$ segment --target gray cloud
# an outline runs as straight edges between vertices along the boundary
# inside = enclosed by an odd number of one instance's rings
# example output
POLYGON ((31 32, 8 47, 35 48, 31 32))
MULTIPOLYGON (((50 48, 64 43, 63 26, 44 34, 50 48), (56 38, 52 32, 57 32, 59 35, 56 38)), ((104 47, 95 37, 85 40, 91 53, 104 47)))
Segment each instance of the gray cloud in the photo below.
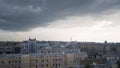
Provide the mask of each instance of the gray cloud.
POLYGON ((101 14, 106 11, 109 10, 119 9, 120 5, 120 0, 0 0, 0 28, 1 30, 16 31, 24 31, 29 30, 36 27, 45 27, 50 24, 50 22, 61 19, 64 19, 69 16, 73 16, 90 15, 94 14, 98 15, 101 14))

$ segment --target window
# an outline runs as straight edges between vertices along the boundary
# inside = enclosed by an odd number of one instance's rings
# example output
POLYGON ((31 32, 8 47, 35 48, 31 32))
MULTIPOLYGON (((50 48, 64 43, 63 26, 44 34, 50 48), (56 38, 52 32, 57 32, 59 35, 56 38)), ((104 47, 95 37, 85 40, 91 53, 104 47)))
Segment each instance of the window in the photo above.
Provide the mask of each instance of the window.
POLYGON ((45 60, 48 62, 48 59, 45 60))
POLYGON ((48 67, 48 64, 46 64, 46 67, 48 67))
POLYGON ((20 66, 17 67, 20 68, 20 66))
POLYGON ((21 57, 18 58, 21 59, 21 57))
POLYGON ((44 67, 43 63, 42 66, 43 67, 44 67))
POLYGON ((37 64, 36 67, 37 68, 38 68, 37 64))
POLYGON ((18 58, 16 57, 15 57, 16 59, 18 58))
POLYGON ((54 62, 54 59, 53 60, 54 62))
POLYGON ((58 53, 61 53, 59 50, 58 53))
POLYGON ((0 62, 3 64, 4 64, 4 61, 0 62))
POLYGON ((57 63, 56 66, 57 68, 57 63))
POLYGON ((17 63, 17 61, 14 62, 17 63))
POLYGON ((21 63, 21 61, 18 62, 21 63))
POLYGON ((11 62, 12 61, 9 61, 9 65, 11 62))
POLYGON ((53 65, 54 67, 54 64, 53 65))
POLYGON ((61 61, 61 59, 58 60, 61 61))
POLYGON ((47 52, 50 53, 50 51, 47 52))
POLYGON ((38 60, 35 61, 38 62, 38 60))
POLYGON ((43 53, 43 51, 40 52, 43 53))
POLYGON ((60 63, 59 66, 60 68, 60 63))
POLYGON ((43 58, 42 61, 43 62, 44 62, 43 58))

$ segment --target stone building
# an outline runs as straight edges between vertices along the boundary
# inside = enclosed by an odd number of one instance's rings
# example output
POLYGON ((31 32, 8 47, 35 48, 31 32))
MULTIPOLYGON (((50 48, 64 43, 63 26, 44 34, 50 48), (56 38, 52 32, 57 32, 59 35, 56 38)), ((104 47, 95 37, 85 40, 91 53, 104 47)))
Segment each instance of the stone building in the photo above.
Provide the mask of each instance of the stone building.
POLYGON ((83 59, 87 58, 87 53, 85 52, 81 52, 80 49, 78 49, 75 45, 77 44, 70 43, 66 45, 68 46, 60 46, 62 45, 56 46, 52 46, 48 44, 45 43, 45 44, 42 43, 41 45, 40 42, 35 39, 28 39, 30 40, 21 42, 20 46, 21 50, 19 54, 1 54, 0 57, 0 67, 3 68, 61 68, 73 66, 78 65, 79 67, 80 63, 80 60, 85 60, 83 59))

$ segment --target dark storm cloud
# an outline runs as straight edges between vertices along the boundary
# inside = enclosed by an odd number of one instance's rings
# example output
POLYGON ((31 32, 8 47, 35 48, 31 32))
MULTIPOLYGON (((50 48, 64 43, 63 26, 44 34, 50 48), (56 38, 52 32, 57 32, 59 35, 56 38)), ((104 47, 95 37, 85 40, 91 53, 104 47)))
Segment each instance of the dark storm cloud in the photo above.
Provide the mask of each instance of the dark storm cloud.
POLYGON ((120 5, 120 0, 0 0, 0 29, 4 30, 13 31, 22 31, 29 30, 36 27, 44 27, 48 25, 49 25, 50 22, 61 19, 64 19, 69 16, 82 15, 97 14, 101 14, 107 10, 119 9, 120 5))

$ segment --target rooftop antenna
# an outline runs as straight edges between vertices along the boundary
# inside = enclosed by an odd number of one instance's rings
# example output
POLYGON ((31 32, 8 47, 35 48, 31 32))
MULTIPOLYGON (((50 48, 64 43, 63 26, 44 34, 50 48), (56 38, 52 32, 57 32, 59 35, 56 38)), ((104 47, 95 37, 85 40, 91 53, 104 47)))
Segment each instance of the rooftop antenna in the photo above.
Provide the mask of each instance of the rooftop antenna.
POLYGON ((72 37, 71 36, 70 41, 72 41, 72 37))

